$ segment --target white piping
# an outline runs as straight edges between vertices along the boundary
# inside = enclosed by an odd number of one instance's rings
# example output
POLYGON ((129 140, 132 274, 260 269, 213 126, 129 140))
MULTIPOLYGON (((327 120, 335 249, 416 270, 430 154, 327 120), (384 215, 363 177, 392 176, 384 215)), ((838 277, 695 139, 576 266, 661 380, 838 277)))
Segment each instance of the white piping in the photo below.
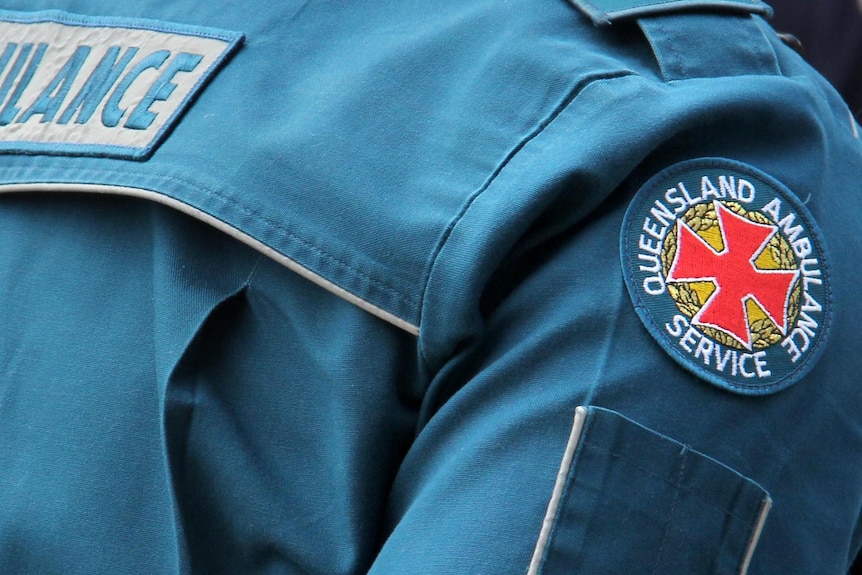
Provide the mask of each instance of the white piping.
POLYGON ((532 558, 527 575, 537 575, 549 541, 552 529, 556 520, 559 508, 571 468, 575 452, 579 443, 588 411, 585 407, 578 407, 575 412, 573 425, 560 467, 552 494, 543 522, 541 531, 532 558))
POLYGON ((739 573, 739 575, 746 575, 756 548, 760 538, 768 515, 772 507, 772 500, 767 494, 762 504, 758 520, 753 531, 751 539, 739 573))
POLYGON ((326 290, 371 314, 413 335, 419 335, 418 327, 362 299, 306 268, 251 236, 235 228, 213 216, 175 199, 153 191, 138 188, 119 186, 88 184, 50 183, 14 184, 0 185, 0 193, 35 192, 79 192, 118 195, 146 199, 175 209, 209 225, 245 244, 326 290))

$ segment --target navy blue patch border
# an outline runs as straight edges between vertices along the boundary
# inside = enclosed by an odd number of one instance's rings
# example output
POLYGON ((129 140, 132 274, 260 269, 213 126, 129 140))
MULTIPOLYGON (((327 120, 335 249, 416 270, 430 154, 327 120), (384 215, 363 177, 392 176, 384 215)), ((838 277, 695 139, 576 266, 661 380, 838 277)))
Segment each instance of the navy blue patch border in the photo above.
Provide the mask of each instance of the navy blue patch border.
POLYGON ((96 28, 123 28, 137 30, 148 30, 165 33, 214 39, 226 42, 225 48, 220 55, 201 76, 185 98, 177 104, 176 109, 145 147, 109 145, 38 143, 30 142, 0 142, 0 153, 9 154, 110 157, 123 159, 146 160, 160 144, 204 86, 226 62, 243 42, 245 35, 239 32, 201 26, 180 24, 151 19, 77 15, 57 10, 36 11, 27 13, 0 9, 0 21, 25 24, 46 23, 55 23, 72 26, 96 28))
MULTIPOLYGON (((620 240, 621 266, 626 287, 636 311, 646 329, 665 351, 681 366, 698 377, 723 389, 743 395, 758 396, 771 394, 790 387, 807 374, 821 356, 826 346, 832 322, 833 296, 829 280, 831 266, 830 257, 821 232, 811 213, 792 191, 774 178, 754 167, 738 161, 715 157, 688 160, 675 164, 658 173, 639 188, 626 211, 621 229, 620 240), (640 214, 640 209, 645 202, 651 202, 656 199, 651 193, 659 183, 697 169, 712 169, 717 168, 727 169, 753 178, 772 187, 776 195, 787 201, 804 221, 811 240, 815 247, 823 279, 824 301, 821 328, 813 348, 808 350, 798 366, 782 377, 767 384, 743 384, 726 379, 696 364, 694 360, 677 349, 656 321, 649 307, 641 297, 635 284, 630 263, 636 260, 630 252, 632 224, 640 214)), ((638 226, 636 237, 641 233, 638 226)))

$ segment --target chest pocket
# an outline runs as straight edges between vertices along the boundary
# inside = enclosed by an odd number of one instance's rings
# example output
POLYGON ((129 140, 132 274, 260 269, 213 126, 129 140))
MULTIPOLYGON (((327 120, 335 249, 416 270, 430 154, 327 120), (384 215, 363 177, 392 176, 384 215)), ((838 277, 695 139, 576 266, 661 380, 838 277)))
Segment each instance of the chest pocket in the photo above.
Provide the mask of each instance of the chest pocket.
POLYGON ((701 453, 605 408, 578 408, 569 448, 561 468, 558 482, 529 575, 563 575, 585 573, 598 575, 695 573, 705 575, 745 575, 771 506, 770 496, 752 480, 701 453), (638 557, 638 564, 631 564, 631 557, 638 557))

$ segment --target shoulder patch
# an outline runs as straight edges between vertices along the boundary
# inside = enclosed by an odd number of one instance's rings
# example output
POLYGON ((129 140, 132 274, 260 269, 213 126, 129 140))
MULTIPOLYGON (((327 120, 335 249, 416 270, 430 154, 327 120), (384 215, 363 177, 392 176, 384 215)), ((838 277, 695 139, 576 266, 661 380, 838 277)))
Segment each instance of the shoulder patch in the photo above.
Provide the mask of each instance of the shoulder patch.
POLYGON ((768 17, 772 15, 772 10, 768 5, 760 0, 569 0, 573 5, 587 15, 596 25, 610 24, 618 20, 655 16, 662 14, 690 10, 718 10, 760 14, 768 17))
POLYGON ((725 159, 698 159, 677 164, 659 173, 639 190, 626 213, 621 234, 622 267, 629 293, 642 322, 658 342, 679 364, 703 379, 730 391, 750 395, 770 394, 796 383, 813 365, 823 349, 830 325, 832 306, 827 252, 818 228, 805 206, 782 184, 751 166, 725 159))
POLYGON ((88 17, 53 11, 28 13, 0 11, 0 116, 0 152, 106 156, 137 159, 145 158, 162 139, 203 86, 241 41, 241 33, 148 20, 88 17))

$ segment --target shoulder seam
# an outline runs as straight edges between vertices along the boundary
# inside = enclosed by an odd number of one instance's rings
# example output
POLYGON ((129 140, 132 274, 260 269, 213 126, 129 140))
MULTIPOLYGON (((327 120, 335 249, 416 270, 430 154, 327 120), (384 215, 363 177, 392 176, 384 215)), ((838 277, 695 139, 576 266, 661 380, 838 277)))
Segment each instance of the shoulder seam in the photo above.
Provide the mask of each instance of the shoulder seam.
POLYGON ((340 298, 373 315, 415 336, 419 335, 419 327, 377 306, 323 277, 257 239, 214 216, 191 205, 156 191, 140 188, 98 184, 46 183, 0 184, 0 194, 30 192, 74 192, 106 194, 144 199, 167 206, 196 219, 228 235, 287 268, 340 298))
MULTIPOLYGON (((526 145, 537 137, 558 117, 566 110, 582 91, 592 84, 601 81, 640 75, 634 71, 626 69, 622 69, 593 74, 581 78, 567 91, 562 99, 554 109, 544 118, 537 125, 534 129, 517 143, 494 169, 480 187, 475 190, 465 201, 458 212, 450 221, 441 235, 430 257, 424 275, 424 284, 421 291, 418 323, 421 331, 422 320, 426 312, 428 289, 431 277, 434 273, 440 255, 447 244, 454 229, 463 218, 475 201, 490 188, 497 178, 526 145)), ((420 336, 420 354, 424 361, 429 364, 425 347, 420 336)))

